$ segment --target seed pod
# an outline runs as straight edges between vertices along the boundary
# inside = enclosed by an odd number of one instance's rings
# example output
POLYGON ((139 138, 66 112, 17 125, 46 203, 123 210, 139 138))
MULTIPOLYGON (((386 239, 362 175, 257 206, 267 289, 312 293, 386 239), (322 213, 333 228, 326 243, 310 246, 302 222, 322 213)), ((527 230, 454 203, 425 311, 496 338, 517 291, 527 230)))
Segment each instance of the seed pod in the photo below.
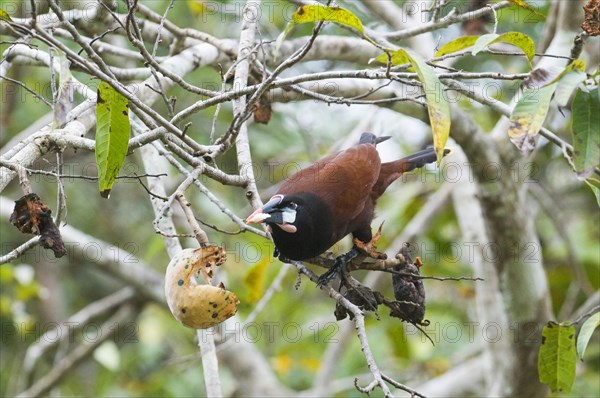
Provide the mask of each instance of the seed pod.
MULTIPOLYGON (((399 305, 399 312, 398 317, 411 323, 422 324, 425 314, 425 291, 422 279, 417 278, 407 275, 393 274, 392 280, 394 295, 399 305)), ((418 256, 414 264, 407 263, 403 266, 394 268, 396 271, 408 273, 415 275, 420 275, 419 267, 423 264, 418 256)))
POLYGON ((234 293, 225 289, 222 283, 218 286, 211 286, 213 268, 225 262, 226 256, 225 250, 219 246, 207 246, 195 249, 185 249, 173 257, 166 269, 165 290, 168 305, 174 317, 184 325, 196 329, 203 329, 212 327, 224 321, 232 316, 237 312, 238 298, 234 293), (198 284, 193 276, 202 274, 207 284, 198 284))

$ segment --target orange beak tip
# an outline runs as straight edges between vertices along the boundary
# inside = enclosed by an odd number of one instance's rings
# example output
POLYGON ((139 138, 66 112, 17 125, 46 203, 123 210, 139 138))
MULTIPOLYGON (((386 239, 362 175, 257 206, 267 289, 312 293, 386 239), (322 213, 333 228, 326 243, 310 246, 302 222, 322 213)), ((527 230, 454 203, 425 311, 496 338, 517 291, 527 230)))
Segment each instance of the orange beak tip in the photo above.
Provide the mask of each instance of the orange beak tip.
POLYGON ((246 218, 245 222, 248 224, 260 223, 264 221, 266 219, 270 217, 270 215, 265 213, 263 213, 262 209, 258 209, 249 216, 246 218))

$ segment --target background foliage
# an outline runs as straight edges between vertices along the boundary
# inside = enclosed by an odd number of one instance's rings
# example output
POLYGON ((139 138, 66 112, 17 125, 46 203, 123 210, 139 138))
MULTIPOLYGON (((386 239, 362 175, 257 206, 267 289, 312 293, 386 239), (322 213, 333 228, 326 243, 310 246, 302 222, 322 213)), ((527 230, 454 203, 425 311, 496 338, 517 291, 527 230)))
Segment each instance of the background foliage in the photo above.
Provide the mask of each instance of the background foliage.
MULTIPOLYGON (((0 394, 8 397, 22 390, 23 360, 29 347, 48 329, 95 301, 129 285, 125 280, 95 265, 103 255, 117 262, 142 264, 162 275, 169 260, 161 235, 155 233, 152 223, 155 215, 146 190, 137 179, 116 180, 109 201, 100 197, 96 180, 65 178, 63 182, 67 200, 66 224, 124 251, 109 251, 88 242, 81 251, 73 248, 82 243, 65 239, 68 254, 59 260, 38 245, 0 268, 0 394)), ((222 351, 235 350, 239 339, 252 343, 290 395, 312 390, 327 354, 339 347, 326 392, 340 396, 361 395, 354 387, 354 376, 365 386, 371 379, 349 319, 337 323, 333 315, 334 303, 305 279, 296 289, 297 273, 289 267, 270 301, 253 322, 236 330, 220 330, 220 335, 238 333, 232 341, 218 346, 224 395, 244 395, 245 386, 236 384, 237 372, 222 351)), ((263 198, 269 198, 273 184, 317 158, 356 141, 363 129, 394 137, 379 148, 384 161, 397 158, 432 142, 425 108, 411 104, 360 105, 328 104, 313 99, 275 103, 269 124, 249 123, 250 139, 257 185, 263 198)), ((560 149, 541 138, 529 162, 515 165, 530 173, 528 207, 540 242, 528 248, 543 257, 553 321, 576 321, 577 309, 600 289, 600 255, 598 205, 588 186, 576 178, 560 149)), ((193 396, 204 390, 195 332, 178 325, 166 308, 137 293, 130 317, 115 324, 116 336, 101 345, 51 390, 53 395, 134 396, 193 396)), ((447 383, 443 376, 483 355, 483 345, 510 338, 540 344, 541 325, 528 327, 510 319, 508 331, 480 321, 475 303, 476 285, 487 282, 426 280, 428 333, 437 345, 433 346, 418 330, 385 314, 367 315, 366 326, 374 356, 385 373, 418 390, 447 383)), ((190 189, 186 194, 199 220, 220 230, 206 229, 212 242, 224 245, 229 254, 220 276, 240 298, 239 319, 244 321, 279 274, 283 264, 272 259, 273 244, 251 233, 227 234, 239 228, 198 190, 190 189)), ((472 261, 453 202, 447 199, 413 243, 424 263, 423 274, 456 277, 473 275, 472 261)), ((379 247, 387 250, 406 225, 443 185, 454 181, 452 166, 443 163, 439 170, 431 167, 400 179, 379 202, 375 225, 386 221, 379 247)), ((1 144, 3 153, 51 120, 48 107, 13 81, 2 80, 1 144)), ((238 40, 243 1, 176 1, 167 18, 181 27, 188 27, 221 38, 238 40)), ((520 31, 531 36, 540 52, 558 31, 547 28, 551 21, 576 32, 583 17, 578 3, 571 16, 556 14, 557 2, 539 2, 538 9, 549 21, 515 6, 498 10, 498 33, 520 31)), ((531 72, 525 57, 481 53, 476 56, 463 56, 451 66, 460 71, 514 74, 531 72)), ((571 396, 597 396, 600 391, 597 375, 600 370, 600 338, 595 332, 578 370, 571 396)), ((213 121, 220 136, 232 123, 232 104, 224 102, 216 119, 214 106, 192 114, 184 123, 192 123, 186 135, 207 146, 213 121)), ((258 29, 263 40, 274 41, 283 30, 298 2, 264 1, 258 29)), ((16 178, 2 192, 1 255, 29 240, 8 222, 12 202, 22 195, 16 178)), ((48 68, 15 63, 6 75, 52 100, 48 68)), ((200 176, 202 183, 241 218, 252 212, 243 190, 200 176)), ((74 332, 73 338, 45 353, 32 373, 32 381, 48 373, 73 345, 94 337, 95 326, 74 332)), ((283 73, 283 77, 315 72, 375 68, 361 63, 323 58, 304 62, 283 73)), ((63 174, 96 176, 94 153, 69 147, 63 151, 63 174)), ((487 135, 502 117, 499 112, 463 97, 458 104, 487 135)), ((185 80, 203 88, 221 90, 221 75, 230 65, 216 65, 200 67, 185 76, 185 80)), ((369 29, 382 32, 390 28, 384 19, 362 2, 342 1, 338 4, 354 12, 369 29)), ((507 103, 517 93, 522 80, 495 80, 490 78, 477 80, 495 99, 507 103)), ((58 186, 53 176, 31 175, 33 188, 56 215, 58 186)), ((570 141, 570 107, 552 108, 544 125, 565 141, 570 141)), ((439 46, 466 33, 467 25, 456 24, 432 33, 439 46)), ((129 153, 119 175, 145 174, 140 151, 129 153)), ((177 111, 197 102, 198 96, 175 86, 166 94, 177 98, 177 111)), ((462 394, 485 395, 485 380, 494 369, 485 369, 485 374, 463 387, 462 394)), ((599 59, 597 38, 590 38, 582 55, 593 72, 599 59)), ((12 18, 28 18, 29 2, 1 2, 12 18)), ((215 160, 218 169, 235 174, 239 165, 232 150, 215 160)), ((170 195, 184 178, 170 165, 162 179, 170 195)), ((106 63, 124 68, 144 66, 142 62, 105 54, 106 63)), ((56 153, 49 153, 32 164, 32 169, 56 170, 56 153)), ((305 38, 313 32, 310 25, 298 25, 288 36, 287 41, 305 38)), ((323 35, 353 37, 353 33, 333 24, 325 25, 323 35)), ((90 87, 97 88, 98 80, 74 68, 73 76, 90 87)), ((173 214, 179 234, 191 232, 180 211, 173 214)), ((169 1, 140 2, 163 15, 169 1)), ((0 51, 5 51, 15 39, 4 29, 0 51)), ((82 9, 94 2, 65 2, 64 8, 82 9)), ((381 291, 391 297, 391 275, 379 285, 381 291)), ((136 51, 134 47, 122 37, 115 37, 113 44, 136 51)), ((169 115, 164 101, 157 101, 152 107, 162 115, 169 115)), ((445 2, 442 15, 455 6, 465 12, 462 2, 445 2)), ((158 46, 157 57, 170 55, 167 46, 158 46)), ((182 238, 183 247, 196 247, 194 239, 182 238)), ((38 14, 48 13, 48 5, 38 2, 38 14)), ((567 56, 573 41, 564 44, 560 55, 567 56)), ((396 1, 401 10, 409 10, 412 3, 396 1)), ((345 240, 332 250, 339 252, 351 243, 345 240)), ((117 2, 117 12, 127 13, 124 2, 117 2)), ((524 268, 529 252, 518 252, 524 268)), ((484 31, 493 29, 493 19, 483 23, 484 31)), ((355 277, 364 279, 367 272, 359 270, 355 277)), ((47 51, 43 43, 36 48, 47 51)))

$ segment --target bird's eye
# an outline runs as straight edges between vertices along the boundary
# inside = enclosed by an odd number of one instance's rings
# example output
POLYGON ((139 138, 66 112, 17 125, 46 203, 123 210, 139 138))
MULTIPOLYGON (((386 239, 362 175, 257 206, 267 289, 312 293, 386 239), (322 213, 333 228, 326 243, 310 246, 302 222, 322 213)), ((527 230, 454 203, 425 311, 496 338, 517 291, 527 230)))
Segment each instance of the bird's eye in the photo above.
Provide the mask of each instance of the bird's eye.
POLYGON ((290 203, 289 207, 295 210, 297 208, 297 204, 293 202, 290 202, 290 203))

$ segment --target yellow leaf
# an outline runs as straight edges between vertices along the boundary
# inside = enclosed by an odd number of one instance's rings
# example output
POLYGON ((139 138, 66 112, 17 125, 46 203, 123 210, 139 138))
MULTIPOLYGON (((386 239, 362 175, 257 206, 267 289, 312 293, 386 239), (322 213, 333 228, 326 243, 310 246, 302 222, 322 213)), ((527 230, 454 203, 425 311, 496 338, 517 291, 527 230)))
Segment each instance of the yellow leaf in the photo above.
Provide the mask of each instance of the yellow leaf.
POLYGON ((326 21, 335 23, 353 28, 362 33, 364 33, 364 29, 360 20, 356 15, 349 11, 338 7, 328 7, 316 4, 317 5, 308 5, 302 6, 292 15, 292 19, 295 24, 319 21, 326 21))
POLYGON ((522 50, 527 57, 530 65, 535 54, 535 44, 533 40, 527 35, 523 33, 519 32, 509 32, 502 34, 491 43, 504 42, 515 46, 522 50))
POLYGON ((204 1, 200 0, 189 0, 186 2, 189 9, 192 13, 194 16, 202 15, 206 8, 204 4, 204 1))
POLYGON ((301 366, 313 372, 315 372, 320 368, 321 364, 321 362, 319 358, 311 357, 307 358, 302 358, 300 362, 301 366))
POLYGON ((448 138, 450 130, 450 111, 448 103, 444 95, 443 87, 437 76, 429 65, 418 55, 410 50, 403 49, 399 49, 390 53, 385 53, 375 58, 374 61, 385 63, 391 58, 391 63, 396 66, 407 63, 411 63, 416 72, 421 83, 425 94, 433 137, 434 148, 438 159, 438 165, 443 157, 446 142, 448 138))
POLYGON ((435 57, 440 57, 449 54, 457 52, 469 47, 473 46, 479 37, 480 36, 462 36, 445 44, 436 52, 435 57))
POLYGON ((290 356, 285 354, 273 358, 273 367, 278 374, 287 373, 291 370, 292 366, 292 360, 290 356))
POLYGON ((545 15, 539 12, 530 6, 523 0, 509 0, 510 2, 539 16, 544 18, 545 20, 545 15))
POLYGON ((265 288, 265 279, 267 267, 270 263, 269 257, 264 257, 262 260, 252 266, 248 271, 245 276, 244 280, 244 284, 248 287, 249 291, 247 299, 250 304, 256 303, 262 296, 264 292, 265 288))
POLYGON ((370 41, 372 40, 365 35, 362 23, 358 17, 350 11, 337 7, 330 7, 317 4, 300 6, 292 16, 292 18, 278 37, 276 41, 275 52, 275 58, 277 57, 280 48, 287 35, 295 25, 305 23, 321 21, 333 22, 342 25, 350 27, 358 31, 366 40, 370 41))
POLYGON ((10 22, 12 22, 12 20, 8 13, 4 10, 5 9, 0 8, 0 20, 6 20, 10 22))
POLYGON ((388 53, 384 53, 375 58, 369 60, 369 63, 377 62, 388 65, 386 64, 391 60, 391 65, 397 66, 411 63, 410 57, 408 55, 404 50, 400 50, 392 52, 388 56, 388 53))
POLYGON ((508 132, 509 137, 512 143, 521 151, 524 156, 528 156, 535 148, 535 138, 543 124, 547 114, 551 98, 556 88, 556 83, 540 89, 534 88, 526 88, 521 98, 517 103, 510 117, 510 124, 508 132))

